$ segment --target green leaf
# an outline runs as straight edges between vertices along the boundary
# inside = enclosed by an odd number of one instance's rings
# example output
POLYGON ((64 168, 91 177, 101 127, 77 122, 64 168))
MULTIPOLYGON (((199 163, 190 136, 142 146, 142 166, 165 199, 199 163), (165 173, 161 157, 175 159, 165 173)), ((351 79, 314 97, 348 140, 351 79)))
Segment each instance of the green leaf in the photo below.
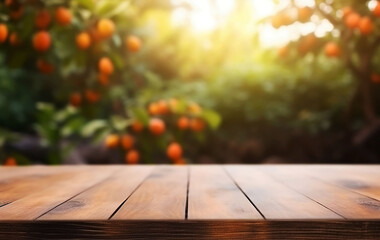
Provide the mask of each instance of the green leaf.
POLYGON ((127 11, 127 9, 129 6, 129 2, 111 1, 107 0, 105 1, 98 1, 96 7, 95 12, 96 14, 106 18, 111 18, 122 13, 127 11))
POLYGON ((78 111, 75 107, 71 106, 67 106, 66 108, 60 111, 55 114, 55 120, 59 122, 63 122, 67 120, 69 118, 77 114, 78 112, 78 111))
POLYGON ((218 128, 221 122, 221 118, 219 114, 214 111, 210 110, 203 110, 201 114, 201 115, 206 121, 211 128, 215 130, 216 129, 218 128))
POLYGON ((129 122, 126 119, 119 116, 112 116, 110 120, 111 120, 112 126, 118 131, 122 131, 127 127, 129 122))
POLYGON ((82 6, 90 10, 93 10, 95 6, 95 1, 91 0, 77 0, 78 5, 82 6))
POLYGON ((130 115, 145 125, 148 125, 149 121, 149 116, 145 109, 143 108, 132 108, 131 111, 130 115))
POLYGON ((89 122, 82 128, 81 135, 84 137, 89 137, 93 136, 96 132, 100 130, 108 127, 107 122, 104 120, 94 120, 89 122))
POLYGON ((65 125, 61 130, 62 136, 64 137, 68 137, 76 133, 81 127, 85 122, 83 118, 77 118, 79 117, 75 118, 74 118, 67 122, 65 125))

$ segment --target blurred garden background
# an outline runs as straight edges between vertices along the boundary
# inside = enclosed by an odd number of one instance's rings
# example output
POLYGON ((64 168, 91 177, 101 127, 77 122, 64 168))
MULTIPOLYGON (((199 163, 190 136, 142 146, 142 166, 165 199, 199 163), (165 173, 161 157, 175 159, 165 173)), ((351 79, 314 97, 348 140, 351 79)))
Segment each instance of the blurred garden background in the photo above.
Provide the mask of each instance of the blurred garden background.
POLYGON ((104 163, 132 164, 157 163, 189 164, 194 163, 380 163, 380 50, 380 5, 379 1, 331 0, 72 0, 1 0, 0 8, 0 163, 6 165, 104 163))

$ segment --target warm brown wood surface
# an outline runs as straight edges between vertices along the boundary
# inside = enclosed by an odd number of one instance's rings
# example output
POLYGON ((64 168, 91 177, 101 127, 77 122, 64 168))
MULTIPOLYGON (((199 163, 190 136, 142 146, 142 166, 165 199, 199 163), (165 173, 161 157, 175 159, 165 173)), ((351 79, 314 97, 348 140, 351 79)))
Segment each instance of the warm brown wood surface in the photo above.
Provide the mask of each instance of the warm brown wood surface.
POLYGON ((0 239, 9 239, 10 235, 21 238, 121 238, 203 239, 207 238, 230 239, 367 239, 380 239, 380 165, 209 165, 187 166, 147 165, 149 166, 68 166, 0 167, 0 239))

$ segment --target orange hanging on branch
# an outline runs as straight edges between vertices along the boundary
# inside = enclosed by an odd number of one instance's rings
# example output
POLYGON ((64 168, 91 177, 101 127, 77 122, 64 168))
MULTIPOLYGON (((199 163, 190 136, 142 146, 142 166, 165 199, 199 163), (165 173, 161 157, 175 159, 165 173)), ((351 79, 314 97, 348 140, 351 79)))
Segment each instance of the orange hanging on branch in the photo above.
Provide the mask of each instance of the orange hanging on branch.
POLYGON ((33 45, 34 49, 38 51, 43 52, 47 51, 50 47, 51 43, 51 38, 49 33, 45 31, 39 31, 41 32, 37 32, 33 37, 33 45))
POLYGON ((3 24, 0 24, 0 44, 6 41, 8 34, 8 29, 7 25, 3 24))
POLYGON ((76 37, 76 44, 80 50, 81 49, 84 50, 90 47, 91 43, 91 39, 90 35, 86 32, 80 32, 76 37))
POLYGON ((64 7, 58 7, 55 12, 55 16, 56 20, 59 25, 64 26, 69 25, 71 22, 71 14, 70 10, 64 7))
POLYGON ((39 11, 36 16, 35 20, 35 24, 37 28, 42 29, 46 29, 49 25, 51 21, 51 16, 49 12, 45 9, 44 9, 40 11, 39 11))

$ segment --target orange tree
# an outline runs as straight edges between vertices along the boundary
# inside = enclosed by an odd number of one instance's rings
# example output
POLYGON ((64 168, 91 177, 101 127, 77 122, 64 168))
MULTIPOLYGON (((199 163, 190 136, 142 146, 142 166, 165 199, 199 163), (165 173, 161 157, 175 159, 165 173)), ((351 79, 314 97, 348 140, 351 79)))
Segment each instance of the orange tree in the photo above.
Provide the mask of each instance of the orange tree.
POLYGON ((293 0, 289 6, 282 9, 271 17, 271 23, 274 28, 286 28, 294 24, 307 24, 311 22, 317 25, 326 20, 333 26, 325 36, 321 36, 317 37, 314 33, 302 36, 296 41, 292 42, 278 50, 278 54, 285 62, 293 64, 296 61, 305 61, 305 58, 312 56, 315 61, 322 58, 325 61, 338 61, 354 76, 356 87, 351 102, 347 108, 350 115, 353 107, 360 102, 362 113, 368 125, 361 133, 357 135, 356 141, 360 142, 378 126, 380 122, 374 101, 375 95, 374 86, 380 83, 380 79, 378 69, 379 60, 378 56, 380 40, 380 32, 377 30, 380 25, 380 3, 376 1, 330 1, 316 0, 313 7, 298 6, 293 0), (321 54, 330 59, 330 60, 318 55, 321 54))
MULTIPOLYGON (((167 8, 171 5, 165 0, 158 1, 153 4, 148 1, 139 1, 123 0, 119 1, 95 0, 8 0, 0 3, 0 45, 2 61, 8 68, 20 70, 23 74, 23 82, 30 81, 26 87, 33 86, 29 91, 36 91, 35 102, 41 101, 50 103, 36 103, 32 111, 36 112, 34 130, 42 137, 43 143, 49 150, 48 159, 49 163, 60 163, 66 154, 74 145, 72 139, 80 140, 84 138, 103 139, 108 147, 118 142, 115 137, 105 137, 111 133, 120 133, 127 134, 128 127, 138 120, 144 125, 151 125, 151 132, 157 135, 163 120, 156 114, 149 115, 144 105, 156 97, 146 100, 142 103, 138 101, 138 90, 149 84, 149 72, 139 58, 143 49, 144 29, 137 27, 138 18, 143 11, 152 8, 167 8), (68 146, 62 147, 62 139, 68 139, 72 142, 68 146)), ((220 118, 212 112, 204 111, 203 116, 195 116, 195 123, 202 126, 204 119, 216 126, 220 118)), ((171 148, 169 156, 177 162, 183 161, 179 144, 171 148)), ((139 153, 135 150, 127 152, 126 161, 133 164, 139 160, 139 153)), ((15 90, 23 89, 22 82, 15 84, 15 90)), ((162 107, 164 100, 157 104, 162 107)), ((124 137, 122 143, 129 142, 124 137)), ((169 142, 176 142, 173 137, 169 142)), ((149 141, 148 137, 143 141, 149 141)))
MULTIPOLYGON (((54 115, 55 107, 61 108, 69 103, 80 111, 80 115, 87 119, 107 115, 111 111, 109 105, 122 100, 122 91, 114 90, 120 87, 127 91, 133 90, 133 83, 129 83, 128 90, 124 83, 137 74, 135 65, 137 53, 142 45, 142 41, 133 32, 133 17, 135 9, 130 6, 130 1, 108 1, 78 0, 68 1, 60 0, 56 1, 36 0, 7 0, 0 4, 1 21, 0 26, 0 45, 3 61, 10 69, 22 69, 26 79, 34 82, 27 85, 39 86, 36 100, 51 102, 56 106, 45 108, 37 116, 37 130, 47 142, 50 147, 55 151, 62 135, 59 126, 50 121, 54 115)), ((19 82, 16 88, 22 89, 23 82, 19 82)), ((75 124, 74 128, 78 130, 78 119, 75 124)), ((57 163, 57 159, 50 162, 57 163)), ((35 87, 29 90, 36 91, 35 87)))

